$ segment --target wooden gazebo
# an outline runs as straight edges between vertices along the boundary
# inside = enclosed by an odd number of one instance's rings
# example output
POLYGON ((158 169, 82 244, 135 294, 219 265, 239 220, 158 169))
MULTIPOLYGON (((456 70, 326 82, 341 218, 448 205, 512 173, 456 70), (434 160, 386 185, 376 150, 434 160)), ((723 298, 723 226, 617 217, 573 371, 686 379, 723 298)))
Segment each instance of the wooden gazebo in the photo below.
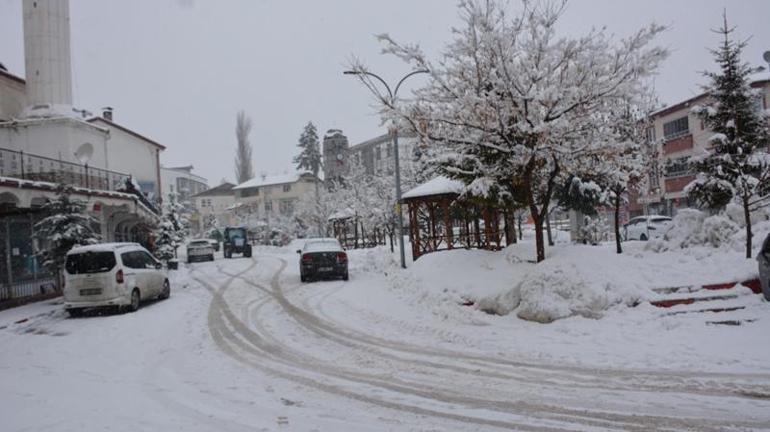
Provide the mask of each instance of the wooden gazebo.
POLYGON ((497 250, 502 249, 502 235, 500 211, 496 207, 459 197, 464 187, 461 182, 440 176, 418 186, 402 195, 402 202, 408 206, 409 224, 409 234, 412 247, 412 254, 414 260, 427 253, 458 248, 471 248, 497 250))

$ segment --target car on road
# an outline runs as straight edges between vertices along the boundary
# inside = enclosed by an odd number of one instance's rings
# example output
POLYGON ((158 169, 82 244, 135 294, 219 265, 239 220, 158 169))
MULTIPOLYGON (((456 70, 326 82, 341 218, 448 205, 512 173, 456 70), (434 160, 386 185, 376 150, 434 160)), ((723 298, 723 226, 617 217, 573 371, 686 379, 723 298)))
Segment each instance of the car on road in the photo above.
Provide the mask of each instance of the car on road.
POLYGON ((208 239, 208 241, 211 245, 216 253, 217 252, 220 250, 220 244, 219 240, 211 238, 208 239))
POLYGON ((770 234, 768 234, 763 243, 757 258, 759 269, 759 274, 762 291, 765 298, 770 301, 770 234))
POLYGON ((296 251, 300 256, 300 278, 303 283, 313 279, 339 277, 346 281, 349 279, 347 254, 336 238, 316 238, 314 239, 308 239, 302 249, 296 251))
POLYGON ((156 259, 141 245, 134 243, 106 243, 93 245, 74 247, 66 256, 64 271, 65 284, 63 289, 64 307, 71 316, 80 316, 85 308, 116 307, 124 310, 135 311, 139 308, 141 301, 154 298, 165 299, 170 296, 170 283, 160 261, 156 259))
POLYGON ((245 227, 226 227, 224 231, 223 247, 224 251, 224 258, 231 258, 234 253, 239 253, 248 258, 252 256, 252 246, 248 243, 247 230, 245 227))
POLYGON ((187 257, 187 263, 190 263, 194 261, 214 261, 214 249, 209 240, 205 239, 199 239, 197 240, 192 240, 186 245, 187 257))
POLYGON ((623 226, 624 230, 624 236, 625 240, 640 240, 644 241, 655 238, 659 238, 664 234, 665 230, 671 223, 671 218, 666 216, 659 216, 641 216, 633 218, 623 226))

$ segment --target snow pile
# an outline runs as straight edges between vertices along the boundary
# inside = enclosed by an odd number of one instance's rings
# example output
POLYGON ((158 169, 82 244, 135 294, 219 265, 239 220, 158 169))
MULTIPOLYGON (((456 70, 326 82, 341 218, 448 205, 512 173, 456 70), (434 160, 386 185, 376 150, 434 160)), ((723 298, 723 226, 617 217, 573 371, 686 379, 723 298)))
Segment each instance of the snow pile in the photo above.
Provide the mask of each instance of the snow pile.
MULTIPOLYGON (((719 250, 727 251, 740 252, 745 250, 746 233, 742 210, 738 205, 728 205, 726 209, 718 214, 709 216, 706 212, 695 209, 682 209, 673 219, 671 225, 662 238, 650 241, 645 249, 656 252, 670 251, 681 249, 690 249, 692 253, 707 255, 715 253, 719 250)), ((752 216, 752 229, 754 241, 754 249, 758 248, 762 241, 770 232, 770 223, 766 214, 758 212, 752 216)))
POLYGON ((624 256, 613 256, 608 249, 599 249, 582 246, 565 247, 556 255, 539 264, 526 264, 514 286, 501 294, 480 299, 477 306, 480 310, 498 315, 505 315, 515 312, 516 316, 522 319, 545 323, 572 316, 581 316, 589 318, 600 318, 604 311, 613 306, 621 304, 628 306, 634 305, 651 293, 642 278, 632 276, 641 269, 633 264, 636 258, 624 256), (605 256, 601 258, 604 264, 599 266, 591 263, 602 262, 597 260, 597 253, 605 256))

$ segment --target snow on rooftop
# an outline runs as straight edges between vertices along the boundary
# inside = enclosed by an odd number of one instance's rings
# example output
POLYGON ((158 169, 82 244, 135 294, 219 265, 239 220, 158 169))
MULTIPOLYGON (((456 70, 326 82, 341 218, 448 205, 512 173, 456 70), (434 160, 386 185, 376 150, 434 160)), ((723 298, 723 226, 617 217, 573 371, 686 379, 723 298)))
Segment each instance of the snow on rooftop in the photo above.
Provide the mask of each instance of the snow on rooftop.
POLYGON ((306 172, 295 172, 295 173, 271 175, 257 176, 249 180, 234 187, 233 190, 252 188, 273 185, 292 183, 299 181, 300 177, 303 175, 312 173, 306 172))
POLYGON ((403 199, 445 194, 460 194, 463 190, 465 186, 461 181, 450 179, 444 176, 438 176, 429 181, 418 186, 401 195, 403 199))

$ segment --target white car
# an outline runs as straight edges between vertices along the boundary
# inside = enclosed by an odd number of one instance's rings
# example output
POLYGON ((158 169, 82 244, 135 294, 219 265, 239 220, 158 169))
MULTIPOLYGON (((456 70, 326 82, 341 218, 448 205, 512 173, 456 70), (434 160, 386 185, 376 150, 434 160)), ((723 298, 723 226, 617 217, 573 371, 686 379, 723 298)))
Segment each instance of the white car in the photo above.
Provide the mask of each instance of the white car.
POLYGON ((193 240, 188 243, 186 248, 187 254, 187 263, 198 260, 214 261, 214 247, 208 239, 200 239, 196 240, 193 240))
POLYGON ((769 233, 764 241, 760 253, 756 256, 759 266, 759 270, 760 282, 763 294, 766 300, 770 301, 770 235, 769 233))
POLYGON ((170 283, 161 263, 144 248, 137 243, 107 243, 87 246, 74 247, 66 256, 65 266, 64 307, 71 316, 80 316, 85 308, 106 307, 113 306, 132 311, 139 309, 140 301, 153 298, 167 299, 170 295, 170 283))
POLYGON ((654 238, 658 238, 662 236, 666 229, 671 223, 671 218, 666 216, 659 216, 641 216, 633 218, 627 223, 624 226, 625 240, 640 240, 645 241, 654 238))

